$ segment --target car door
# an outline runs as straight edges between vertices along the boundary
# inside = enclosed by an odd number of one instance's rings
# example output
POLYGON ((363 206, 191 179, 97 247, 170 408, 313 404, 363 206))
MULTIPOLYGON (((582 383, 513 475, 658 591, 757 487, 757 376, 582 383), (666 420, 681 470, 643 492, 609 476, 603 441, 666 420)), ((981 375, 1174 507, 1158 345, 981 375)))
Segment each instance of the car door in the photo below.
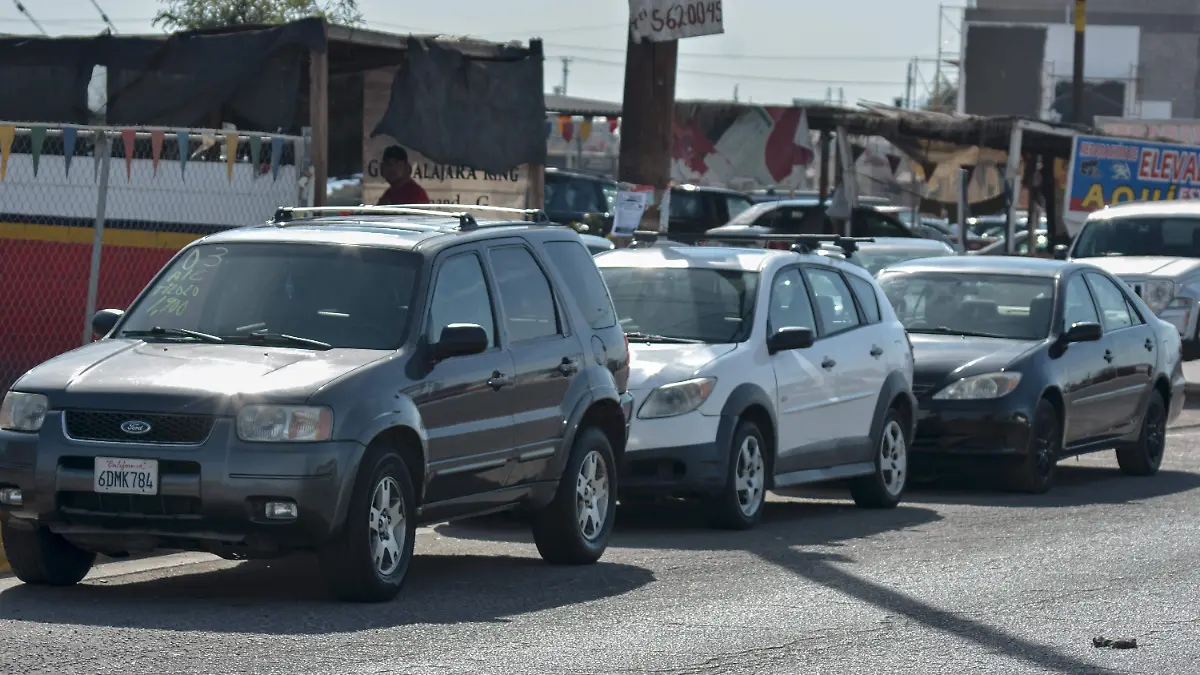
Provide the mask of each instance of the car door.
MULTIPOLYGON (((775 466, 776 475, 821 466, 812 455, 830 447, 835 440, 827 417, 836 398, 832 373, 821 368, 815 356, 814 348, 782 351, 770 356, 776 382, 776 407, 779 443, 775 466)), ((799 267, 791 266, 777 272, 769 288, 767 323, 767 336, 783 328, 802 327, 818 332, 810 295, 799 267)))
MULTIPOLYGON (((1069 344, 1062 353, 1055 357, 1055 367, 1063 387, 1063 395, 1066 411, 1064 422, 1064 444, 1070 446, 1089 442, 1098 438, 1105 426, 1105 394, 1110 387, 1112 378, 1109 361, 1105 359, 1105 353, 1110 352, 1111 338, 1106 335, 1100 341, 1069 344)), ((1077 323, 1100 323, 1099 315, 1090 289, 1081 273, 1076 273, 1065 281, 1061 334, 1077 323)))
POLYGON ((425 338, 428 344, 436 343, 444 326, 455 323, 473 323, 482 326, 489 335, 490 347, 482 353, 449 358, 432 364, 420 383, 407 391, 419 410, 427 433, 429 474, 426 503, 442 502, 485 493, 502 487, 507 477, 513 442, 513 410, 514 388, 502 384, 515 373, 513 359, 499 339, 492 291, 487 282, 479 250, 456 248, 437 261, 433 275, 434 281, 425 322, 425 338))
POLYGON ((886 362, 871 353, 882 349, 879 323, 869 324, 861 313, 853 294, 842 274, 832 267, 812 265, 805 267, 806 280, 812 290, 821 339, 816 346, 821 367, 831 374, 836 399, 831 411, 837 434, 837 454, 828 465, 864 461, 872 456, 868 432, 874 416, 876 404, 886 373, 886 362))
POLYGON ((566 428, 568 411, 563 406, 568 390, 582 365, 584 356, 581 342, 571 328, 561 298, 557 297, 545 271, 530 247, 522 239, 504 239, 488 247, 489 271, 494 280, 500 307, 501 334, 515 364, 515 379, 512 391, 517 406, 514 411, 513 444, 514 469, 508 484, 519 484, 535 480, 552 463, 566 428))
POLYGON ((1122 435, 1133 431, 1139 419, 1144 395, 1152 383, 1152 376, 1156 366, 1155 339, 1151 327, 1146 324, 1132 307, 1124 291, 1106 275, 1088 271, 1085 276, 1098 306, 1102 325, 1109 340, 1113 358, 1110 368, 1113 372, 1113 380, 1104 406, 1107 412, 1103 418, 1106 423, 1101 433, 1105 435, 1122 435))

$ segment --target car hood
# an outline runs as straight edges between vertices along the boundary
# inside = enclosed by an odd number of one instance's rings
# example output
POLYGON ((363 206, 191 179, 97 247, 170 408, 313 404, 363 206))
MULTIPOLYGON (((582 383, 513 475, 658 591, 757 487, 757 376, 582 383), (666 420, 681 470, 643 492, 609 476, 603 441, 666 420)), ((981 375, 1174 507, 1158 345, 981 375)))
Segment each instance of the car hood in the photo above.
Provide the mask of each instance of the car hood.
POLYGON ((112 409, 222 415, 242 400, 265 399, 301 403, 323 386, 348 373, 370 363, 390 356, 392 352, 350 349, 320 351, 260 346, 149 342, 126 339, 100 340, 52 359, 27 372, 12 388, 47 394, 53 409, 72 408, 112 409))
POLYGON ((928 386, 941 386, 959 378, 1006 369, 1015 361, 1039 345, 1041 341, 942 335, 910 334, 914 358, 914 383, 928 386))
POLYGON ((628 385, 629 391, 649 389, 695 377, 700 369, 714 360, 735 350, 736 344, 641 344, 631 341, 629 346, 630 350, 630 374, 628 385))
POLYGON ((1186 276, 1200 269, 1200 259, 1190 258, 1155 256, 1114 256, 1110 257, 1078 258, 1074 260, 1091 264, 1117 276, 1153 276, 1175 278, 1186 276))

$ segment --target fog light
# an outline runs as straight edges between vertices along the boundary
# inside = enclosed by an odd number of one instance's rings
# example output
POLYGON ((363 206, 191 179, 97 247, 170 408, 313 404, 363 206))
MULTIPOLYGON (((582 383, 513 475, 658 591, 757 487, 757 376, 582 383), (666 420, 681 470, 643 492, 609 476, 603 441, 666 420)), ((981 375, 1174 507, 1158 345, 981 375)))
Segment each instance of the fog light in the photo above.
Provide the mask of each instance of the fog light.
POLYGON ((265 514, 267 518, 274 519, 295 519, 298 515, 298 510, 297 506, 294 502, 286 501, 281 502, 267 502, 265 505, 265 514))
POLYGON ((18 488, 7 487, 5 488, 0 488, 0 504, 11 506, 23 506, 23 497, 22 490, 18 488))

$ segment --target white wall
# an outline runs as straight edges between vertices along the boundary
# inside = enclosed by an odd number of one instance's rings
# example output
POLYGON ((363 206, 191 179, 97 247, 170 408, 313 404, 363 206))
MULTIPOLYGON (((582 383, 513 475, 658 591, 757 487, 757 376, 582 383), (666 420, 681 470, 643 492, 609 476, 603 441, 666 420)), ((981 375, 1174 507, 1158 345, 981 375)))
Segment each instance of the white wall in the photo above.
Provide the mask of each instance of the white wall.
MULTIPOLYGON (((1135 73, 1138 64, 1141 28, 1134 26, 1089 25, 1086 29, 1084 63, 1084 79, 1130 79, 1135 73)), ((1074 27, 1069 24, 1052 24, 1047 26, 1047 34, 1044 60, 1056 77, 1071 76, 1074 60, 1074 27)))

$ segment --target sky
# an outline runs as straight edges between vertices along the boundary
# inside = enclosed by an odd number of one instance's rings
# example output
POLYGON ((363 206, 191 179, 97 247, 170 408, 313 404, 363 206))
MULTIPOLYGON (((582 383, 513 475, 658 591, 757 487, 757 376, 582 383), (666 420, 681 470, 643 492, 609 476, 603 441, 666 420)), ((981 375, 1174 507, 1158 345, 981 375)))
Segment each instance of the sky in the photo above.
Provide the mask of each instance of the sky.
MULTIPOLYGON (((904 94, 908 63, 915 57, 931 60, 917 68, 917 96, 922 100, 931 92, 937 52, 940 2, 928 0, 724 0, 724 34, 680 40, 676 99, 732 100, 736 91, 739 101, 788 104, 794 99, 840 100, 850 105, 862 100, 888 103, 904 94)), ((622 98, 629 0, 358 0, 367 28, 391 32, 469 35, 499 41, 543 39, 547 58, 545 84, 548 92, 563 82, 563 58, 569 58, 566 94, 615 102, 622 98)), ((50 35, 95 34, 106 28, 93 2, 98 3, 123 35, 162 32, 151 24, 160 0, 21 0, 25 7, 50 35)), ((36 34, 37 28, 18 11, 15 0, 0 0, 0 33, 36 34)), ((958 51, 962 3, 947 3, 942 18, 943 51, 958 51)))

